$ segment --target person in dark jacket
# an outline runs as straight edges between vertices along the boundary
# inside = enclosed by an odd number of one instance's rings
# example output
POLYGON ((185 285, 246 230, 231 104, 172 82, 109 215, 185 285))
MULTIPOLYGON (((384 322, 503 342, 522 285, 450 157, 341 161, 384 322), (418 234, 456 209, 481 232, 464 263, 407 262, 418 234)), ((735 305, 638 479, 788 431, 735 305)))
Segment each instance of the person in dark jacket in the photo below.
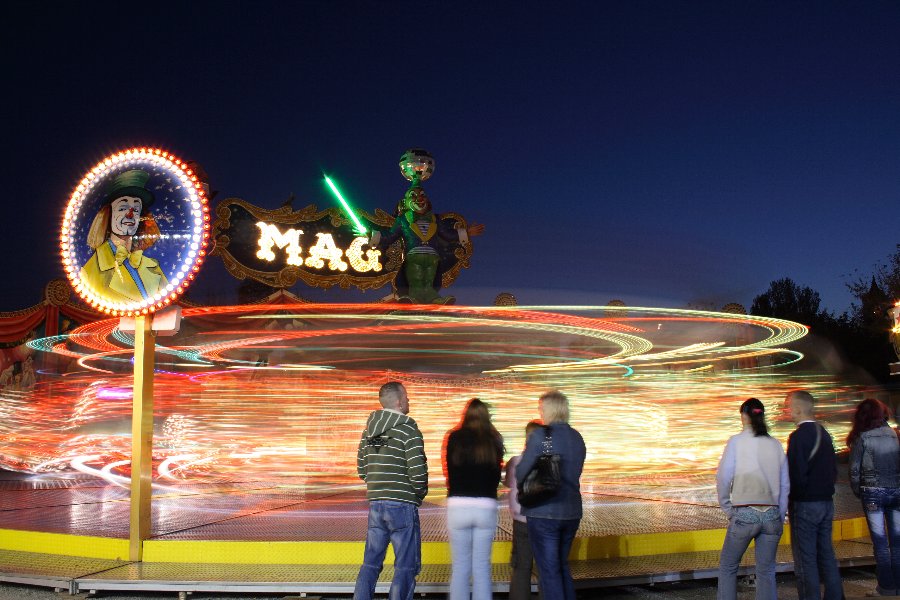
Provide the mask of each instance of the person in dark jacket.
MULTIPOLYGON (((528 532, 539 574, 539 587, 545 600, 575 600, 574 584, 568 562, 568 557, 582 517, 582 502, 580 492, 580 479, 586 455, 586 447, 581 434, 569 425, 569 405, 567 397, 559 391, 552 391, 542 395, 539 400, 539 411, 543 422, 551 435, 551 453, 560 456, 561 487, 554 497, 544 503, 521 510, 527 519, 528 532)), ((545 427, 530 434, 526 442, 526 447, 516 468, 517 481, 523 481, 542 453, 545 439, 545 427)))
POLYGON ((450 584, 450 600, 469 600, 471 576, 471 596, 473 600, 489 600, 491 596, 491 550, 498 519, 497 490, 500 480, 504 449, 502 437, 491 422, 488 406, 475 397, 467 404, 460 426, 450 432, 447 439, 445 459, 448 495, 447 502, 447 525, 449 533, 452 562, 450 584))
POLYGON ((877 585, 873 595, 891 596, 900 594, 900 445, 896 431, 888 425, 890 410, 885 404, 875 399, 865 399, 858 405, 854 414, 852 428, 847 438, 847 444, 850 448, 849 469, 850 482, 853 493, 862 500, 875 556, 877 585))
POLYGON ((390 382, 381 386, 379 400, 383 409, 372 412, 369 416, 358 447, 357 460, 358 475, 366 482, 369 505, 368 525, 363 562, 358 575, 353 596, 354 600, 371 600, 383 563, 389 542, 395 552, 394 574, 389 593, 389 600, 410 600, 414 597, 415 579, 421 568, 421 539, 418 509, 428 492, 428 473, 422 435, 415 421, 407 415, 409 411, 409 401, 405 387, 398 382, 390 382))
POLYGON ((821 599, 820 581, 824 586, 824 600, 842 600, 843 592, 841 579, 832 543, 832 527, 834 515, 833 499, 837 470, 835 452, 831 435, 814 417, 815 398, 805 390, 795 390, 788 393, 786 399, 792 419, 797 426, 788 439, 787 457, 790 482, 789 507, 791 542, 799 600, 817 600, 821 599))

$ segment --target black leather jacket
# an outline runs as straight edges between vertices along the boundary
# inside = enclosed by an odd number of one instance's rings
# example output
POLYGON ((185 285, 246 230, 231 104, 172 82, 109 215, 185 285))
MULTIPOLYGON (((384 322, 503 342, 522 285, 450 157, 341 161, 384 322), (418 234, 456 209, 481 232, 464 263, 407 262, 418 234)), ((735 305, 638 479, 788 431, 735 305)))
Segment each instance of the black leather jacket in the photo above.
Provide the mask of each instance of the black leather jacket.
POLYGON ((887 425, 878 428, 863 432, 850 449, 849 470, 851 487, 855 495, 860 497, 860 487, 893 488, 900 488, 900 444, 896 430, 887 425))

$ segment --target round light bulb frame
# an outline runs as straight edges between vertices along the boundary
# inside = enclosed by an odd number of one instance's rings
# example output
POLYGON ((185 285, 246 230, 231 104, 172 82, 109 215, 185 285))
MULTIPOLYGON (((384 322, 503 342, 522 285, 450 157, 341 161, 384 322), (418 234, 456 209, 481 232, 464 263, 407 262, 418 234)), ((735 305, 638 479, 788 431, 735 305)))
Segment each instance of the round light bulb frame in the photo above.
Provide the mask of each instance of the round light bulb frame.
POLYGON ((94 309, 113 316, 134 316, 151 314, 175 302, 184 292, 196 276, 207 254, 210 236, 210 214, 208 198, 202 182, 185 161, 162 149, 149 147, 135 147, 106 156, 85 174, 70 196, 60 230, 60 251, 66 276, 77 294, 94 309), (102 205, 103 192, 114 177, 134 168, 154 173, 149 182, 157 188, 164 188, 165 200, 185 224, 180 233, 171 234, 160 227, 161 238, 174 238, 173 243, 184 243, 169 269, 165 269, 166 284, 152 294, 142 292, 142 300, 112 298, 83 277, 85 237, 85 216, 93 217, 102 205))

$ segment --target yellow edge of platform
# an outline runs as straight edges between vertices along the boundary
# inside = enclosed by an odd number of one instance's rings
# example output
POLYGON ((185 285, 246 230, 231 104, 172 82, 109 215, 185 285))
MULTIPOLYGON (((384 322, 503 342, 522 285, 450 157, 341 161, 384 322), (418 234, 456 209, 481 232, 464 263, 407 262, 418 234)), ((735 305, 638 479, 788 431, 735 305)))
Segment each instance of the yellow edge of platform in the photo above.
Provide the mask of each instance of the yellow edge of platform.
MULTIPOLYGON (((358 564, 363 559, 364 541, 333 542, 315 541, 196 541, 155 539, 143 542, 143 562, 274 564, 358 564)), ((574 560, 590 560, 720 550, 724 539, 725 529, 703 530, 576 538, 570 557, 574 560)), ((0 529, 0 549, 120 560, 128 555, 128 540, 0 529)), ((834 521, 833 540, 838 541, 866 537, 868 533, 865 517, 834 521)), ((423 542, 422 547, 422 564, 450 564, 449 542, 423 542)), ((492 545, 492 562, 499 564, 508 562, 512 542, 499 540, 492 545)), ((786 528, 780 544, 790 543, 790 528, 786 528)), ((386 564, 393 563, 393 555, 389 548, 386 564)))
MULTIPOLYGON (((143 548, 143 562, 206 563, 275 564, 319 564, 323 565, 360 563, 363 559, 364 541, 344 542, 318 542, 314 541, 280 542, 250 541, 181 541, 147 540, 143 548)), ((448 542, 422 542, 422 564, 450 564, 450 551, 448 542)), ((508 561, 511 550, 511 541, 498 541, 492 545, 492 563, 504 563, 508 561)), ((389 547, 385 564, 393 564, 393 553, 389 547)))
POLYGON ((0 549, 91 558, 115 560, 127 560, 128 554, 128 540, 124 539, 41 532, 0 529, 0 549))

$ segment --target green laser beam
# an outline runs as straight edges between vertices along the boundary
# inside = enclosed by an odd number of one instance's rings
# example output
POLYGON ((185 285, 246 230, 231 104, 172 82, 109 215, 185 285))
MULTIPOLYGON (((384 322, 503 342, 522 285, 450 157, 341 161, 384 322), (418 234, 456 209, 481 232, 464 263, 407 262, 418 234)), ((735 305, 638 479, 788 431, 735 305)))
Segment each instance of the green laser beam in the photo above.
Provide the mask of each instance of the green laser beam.
POLYGON ((332 180, 327 176, 325 176, 325 180, 332 191, 344 207, 345 211, 356 225, 355 230, 358 233, 363 234, 367 231, 355 214, 353 210, 344 198, 332 180))

